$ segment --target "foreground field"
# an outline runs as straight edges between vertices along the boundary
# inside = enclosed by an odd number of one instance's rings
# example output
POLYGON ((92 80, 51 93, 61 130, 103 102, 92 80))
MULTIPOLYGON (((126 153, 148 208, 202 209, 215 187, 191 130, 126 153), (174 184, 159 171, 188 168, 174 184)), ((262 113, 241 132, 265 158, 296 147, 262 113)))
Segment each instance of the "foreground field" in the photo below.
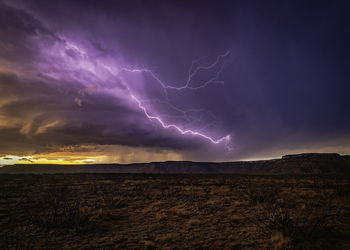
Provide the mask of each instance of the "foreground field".
POLYGON ((305 249, 350 249, 350 176, 255 176, 233 175, 159 175, 125 174, 79 174, 65 175, 0 175, 0 249, 7 249, 73 249, 82 248, 86 249, 135 248, 140 249, 165 248, 178 249, 189 248, 278 249, 294 248, 305 249))

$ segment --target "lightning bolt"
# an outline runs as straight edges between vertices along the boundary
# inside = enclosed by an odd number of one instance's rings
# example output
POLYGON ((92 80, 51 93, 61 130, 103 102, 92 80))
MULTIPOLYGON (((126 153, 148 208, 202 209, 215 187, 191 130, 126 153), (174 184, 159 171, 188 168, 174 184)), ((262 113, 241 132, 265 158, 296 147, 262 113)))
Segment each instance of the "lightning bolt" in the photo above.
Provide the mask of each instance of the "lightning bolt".
MULTIPOLYGON (((168 97, 168 91, 186 91, 184 90, 196 91, 204 88, 213 83, 224 83, 218 79, 224 67, 225 62, 223 59, 229 55, 231 51, 227 51, 223 54, 217 56, 213 62, 205 66, 199 65, 206 57, 201 57, 193 61, 188 71, 188 75, 184 84, 179 86, 172 84, 168 84, 164 82, 151 70, 147 68, 129 68, 125 67, 118 70, 117 68, 110 65, 102 60, 97 60, 89 55, 89 53, 81 47, 67 40, 62 38, 62 47, 57 51, 48 50, 47 54, 53 58, 53 72, 49 71, 47 76, 52 77, 60 76, 64 77, 69 76, 74 80, 78 80, 75 71, 80 72, 85 72, 87 77, 81 79, 82 82, 87 83, 88 79, 92 77, 103 82, 108 76, 103 74, 102 69, 110 75, 119 80, 127 91, 131 103, 135 103, 137 108, 144 114, 147 119, 155 121, 165 129, 173 129, 182 135, 188 135, 200 137, 214 144, 219 144, 224 143, 227 149, 231 151, 230 143, 231 137, 229 134, 217 139, 201 131, 205 128, 197 130, 185 129, 176 124, 168 123, 159 115, 151 114, 144 104, 147 101, 138 98, 128 85, 123 76, 125 72, 137 74, 142 73, 148 74, 164 91, 167 102, 156 100, 159 102, 167 105, 178 112, 182 113, 183 117, 189 122, 193 117, 189 112, 202 112, 203 110, 197 109, 183 110, 173 105, 168 97), (199 73, 206 71, 210 71, 213 75, 208 79, 194 85, 195 78, 199 73), (78 56, 72 57, 66 55, 67 50, 72 50, 78 56)), ((81 104, 80 98, 77 102, 81 104)), ((208 112, 213 118, 215 116, 208 112)))
POLYGON ((130 92, 130 97, 135 101, 140 109, 141 109, 148 119, 152 120, 156 120, 162 127, 166 129, 173 128, 179 132, 183 135, 189 134, 192 135, 198 136, 210 141, 214 144, 218 144, 224 141, 226 141, 226 146, 229 148, 228 142, 230 141, 230 135, 227 135, 221 138, 216 140, 211 137, 201 133, 197 131, 189 130, 190 129, 184 130, 182 129, 178 126, 174 124, 166 124, 160 117, 156 116, 150 115, 147 110, 142 104, 140 100, 132 94, 130 92))
POLYGON ((213 77, 202 83, 198 86, 191 86, 193 79, 197 74, 199 72, 205 70, 210 70, 214 68, 219 64, 220 60, 226 57, 230 54, 230 50, 224 53, 224 54, 217 56, 214 62, 207 66, 197 66, 194 70, 193 67, 197 63, 206 57, 202 57, 192 62, 188 75, 187 79, 184 85, 177 87, 176 86, 164 83, 154 72, 145 68, 139 69, 121 68, 120 73, 124 72, 137 73, 147 73, 155 80, 160 84, 162 88, 166 90, 169 89, 180 91, 185 89, 192 90, 196 90, 204 88, 208 85, 214 83, 223 83, 223 81, 219 81, 218 79, 224 67, 224 62, 215 73, 213 77))
MULTIPOLYGON (((169 89, 178 91, 185 90, 198 90, 204 88, 210 84, 215 83, 223 83, 222 81, 218 81, 219 76, 223 69, 224 62, 210 79, 203 82, 199 85, 195 87, 191 86, 193 80, 197 73, 203 70, 210 70, 214 68, 219 64, 220 60, 226 57, 231 53, 228 51, 223 54, 216 57, 215 61, 207 66, 198 66, 194 69, 194 65, 206 57, 202 57, 192 62, 188 75, 187 79, 184 85, 178 87, 164 83, 154 72, 148 69, 138 69, 122 68, 119 73, 125 72, 134 73, 146 73, 150 75, 156 82, 158 82, 165 92, 166 96, 168 100, 167 91, 169 89)), ((143 104, 142 100, 136 97, 134 93, 130 89, 125 82, 121 79, 129 93, 131 99, 136 103, 138 107, 144 114, 149 120, 155 120, 165 129, 173 128, 181 134, 184 135, 189 135, 198 136, 205 139, 214 144, 225 143, 226 148, 230 151, 232 149, 229 145, 231 138, 229 134, 223 137, 216 139, 210 136, 200 132, 196 130, 183 129, 179 126, 175 124, 168 124, 159 116, 151 115, 147 109, 143 104)), ((164 102, 157 100, 159 102, 164 103, 168 105, 174 109, 182 113, 188 119, 188 114, 191 110, 184 111, 180 109, 169 102, 164 102)), ((193 111, 199 111, 198 109, 193 111)))

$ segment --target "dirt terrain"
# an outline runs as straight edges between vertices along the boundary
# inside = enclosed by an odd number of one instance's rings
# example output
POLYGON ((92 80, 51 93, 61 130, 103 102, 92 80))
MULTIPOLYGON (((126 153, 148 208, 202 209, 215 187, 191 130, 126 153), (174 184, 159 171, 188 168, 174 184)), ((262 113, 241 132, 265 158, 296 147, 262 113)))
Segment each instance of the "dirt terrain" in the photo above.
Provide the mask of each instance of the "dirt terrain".
POLYGON ((199 249, 205 248, 219 249, 350 249, 350 177, 346 175, 286 175, 282 176, 222 175, 104 174, 14 175, 2 174, 0 178, 0 249, 115 249, 182 249, 186 248, 199 249))

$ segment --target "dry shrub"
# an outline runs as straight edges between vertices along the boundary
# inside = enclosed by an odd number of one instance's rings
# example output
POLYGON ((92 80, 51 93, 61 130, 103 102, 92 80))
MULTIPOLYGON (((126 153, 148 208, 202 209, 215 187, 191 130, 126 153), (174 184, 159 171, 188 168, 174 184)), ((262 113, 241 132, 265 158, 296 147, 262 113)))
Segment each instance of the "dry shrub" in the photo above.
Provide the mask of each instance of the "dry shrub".
POLYGON ((271 236, 271 241, 276 249, 333 249, 337 244, 333 237, 330 237, 334 240, 329 240, 327 236, 333 236, 337 234, 334 228, 330 227, 328 224, 328 220, 331 216, 326 214, 318 213, 321 211, 311 213, 308 218, 291 218, 289 212, 277 205, 271 205, 268 214, 267 212, 266 224, 268 231, 271 236))
POLYGON ((90 223, 91 208, 83 204, 82 200, 78 198, 74 199, 71 194, 72 193, 72 189, 66 186, 59 186, 55 184, 48 187, 42 191, 38 200, 39 205, 42 209, 41 216, 35 218, 37 223, 43 227, 47 230, 60 228, 64 228, 73 229, 77 231, 82 230, 87 227, 90 223))

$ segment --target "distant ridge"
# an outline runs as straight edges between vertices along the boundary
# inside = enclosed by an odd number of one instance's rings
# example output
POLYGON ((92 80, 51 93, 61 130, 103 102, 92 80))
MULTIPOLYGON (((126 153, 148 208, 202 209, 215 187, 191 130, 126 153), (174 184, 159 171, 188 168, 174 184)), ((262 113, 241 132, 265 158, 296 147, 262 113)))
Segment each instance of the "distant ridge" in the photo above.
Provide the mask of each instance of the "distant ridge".
POLYGON ((323 158, 323 159, 327 158, 331 159, 333 158, 337 158, 341 156, 337 153, 303 153, 301 154, 296 154, 286 155, 281 158, 284 159, 288 159, 303 158, 308 159, 306 158, 313 159, 318 159, 323 158))
POLYGON ((5 166, 0 169, 0 174, 44 174, 67 173, 130 173, 191 174, 201 173, 204 174, 350 174, 350 156, 344 156, 334 153, 329 153, 325 154, 319 153, 308 153, 306 154, 285 155, 280 159, 253 161, 221 162, 220 163, 212 162, 171 161, 130 164, 105 164, 83 165, 59 165, 37 164, 18 164, 5 166))

